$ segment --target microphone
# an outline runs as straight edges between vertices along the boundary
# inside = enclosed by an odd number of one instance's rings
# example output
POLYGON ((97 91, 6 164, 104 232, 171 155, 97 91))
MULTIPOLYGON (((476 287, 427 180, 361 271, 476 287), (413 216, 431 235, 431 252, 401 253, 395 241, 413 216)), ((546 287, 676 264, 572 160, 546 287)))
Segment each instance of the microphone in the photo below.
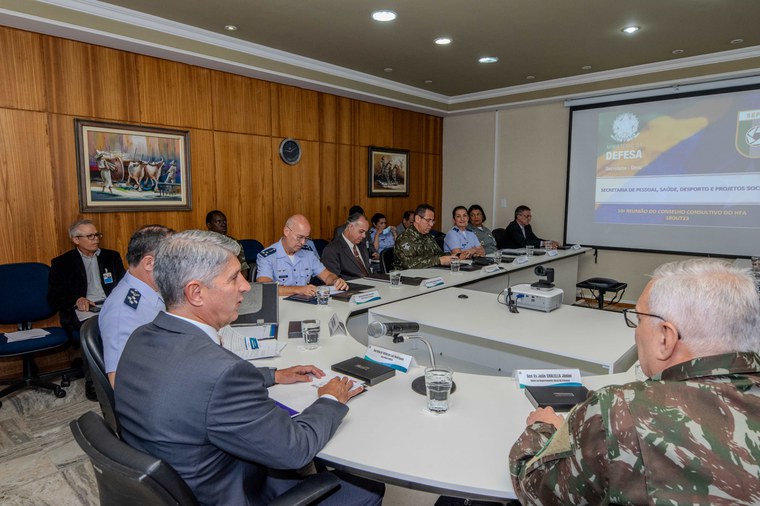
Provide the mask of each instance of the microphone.
POLYGON ((373 321, 368 325, 367 330, 368 336, 375 338, 378 338, 385 335, 394 337, 400 334, 419 332, 419 324, 414 322, 387 322, 373 321))

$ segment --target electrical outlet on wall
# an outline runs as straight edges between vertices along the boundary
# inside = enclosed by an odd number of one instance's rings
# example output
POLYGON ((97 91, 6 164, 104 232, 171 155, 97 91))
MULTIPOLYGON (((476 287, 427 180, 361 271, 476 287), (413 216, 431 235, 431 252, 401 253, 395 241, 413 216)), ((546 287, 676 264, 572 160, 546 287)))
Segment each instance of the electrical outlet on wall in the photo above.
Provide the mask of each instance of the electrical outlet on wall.
POLYGON ((500 201, 500 207, 503 208, 507 208, 507 199, 502 198, 500 201))

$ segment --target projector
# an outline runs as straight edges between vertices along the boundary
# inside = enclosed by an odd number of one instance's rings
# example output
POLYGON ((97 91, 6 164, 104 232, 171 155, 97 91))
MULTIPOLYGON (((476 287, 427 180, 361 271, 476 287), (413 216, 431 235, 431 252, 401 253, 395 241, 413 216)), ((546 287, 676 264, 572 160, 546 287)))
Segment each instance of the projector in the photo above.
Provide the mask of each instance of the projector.
MULTIPOLYGON (((556 288, 540 288, 534 287, 529 284, 519 284, 511 287, 512 299, 515 300, 517 307, 530 309, 547 312, 553 311, 562 305, 563 297, 563 290, 556 288)), ((503 293, 506 297, 507 290, 503 293)))

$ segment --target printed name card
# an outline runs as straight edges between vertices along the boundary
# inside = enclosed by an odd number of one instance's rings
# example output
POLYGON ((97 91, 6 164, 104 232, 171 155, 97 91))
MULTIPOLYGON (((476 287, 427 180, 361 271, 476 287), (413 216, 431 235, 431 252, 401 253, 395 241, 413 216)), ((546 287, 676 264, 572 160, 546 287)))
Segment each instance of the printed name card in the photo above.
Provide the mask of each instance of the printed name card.
POLYGON ((330 336, 341 335, 346 336, 347 332, 344 324, 340 320, 337 314, 335 312, 329 320, 328 325, 330 336))
POLYGON ((369 291, 361 292, 351 296, 348 303, 359 305, 374 301, 382 299, 378 290, 371 290, 369 291))
POLYGON ((443 285, 445 284, 445 282, 442 277, 438 276, 438 277, 429 278, 422 281, 420 285, 421 287, 426 288, 430 288, 443 285))
POLYGON ((485 266, 481 269, 481 273, 482 273, 486 274, 495 272, 500 270, 500 266, 496 264, 490 264, 492 265, 485 266))
POLYGON ((413 365, 414 358, 410 355, 408 355, 374 345, 369 345, 364 358, 376 362, 386 365, 394 369, 404 372, 408 372, 409 368, 413 365))
POLYGON ((528 262, 529 261, 529 257, 525 255, 521 256, 519 256, 512 262, 518 264, 523 264, 528 262))
POLYGON ((554 386, 558 385, 569 386, 582 386, 581 378, 579 369, 518 369, 513 373, 521 389, 527 386, 554 386))
POLYGON ((571 250, 579 250, 581 249, 581 245, 579 244, 575 244, 570 247, 571 250))
POLYGON ((546 251, 546 255, 549 257, 554 257, 558 255, 558 250, 554 249, 546 251))

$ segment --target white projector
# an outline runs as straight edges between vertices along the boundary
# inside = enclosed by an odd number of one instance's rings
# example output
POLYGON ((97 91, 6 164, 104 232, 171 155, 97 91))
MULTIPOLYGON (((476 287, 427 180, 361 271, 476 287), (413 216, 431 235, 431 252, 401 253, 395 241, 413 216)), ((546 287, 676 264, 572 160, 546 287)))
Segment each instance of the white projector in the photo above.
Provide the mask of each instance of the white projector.
POLYGON ((517 307, 530 309, 547 312, 553 311, 562 305, 563 297, 563 290, 555 287, 551 288, 544 288, 534 287, 529 284, 519 284, 511 287, 512 295, 512 299, 515 300, 517 307))

